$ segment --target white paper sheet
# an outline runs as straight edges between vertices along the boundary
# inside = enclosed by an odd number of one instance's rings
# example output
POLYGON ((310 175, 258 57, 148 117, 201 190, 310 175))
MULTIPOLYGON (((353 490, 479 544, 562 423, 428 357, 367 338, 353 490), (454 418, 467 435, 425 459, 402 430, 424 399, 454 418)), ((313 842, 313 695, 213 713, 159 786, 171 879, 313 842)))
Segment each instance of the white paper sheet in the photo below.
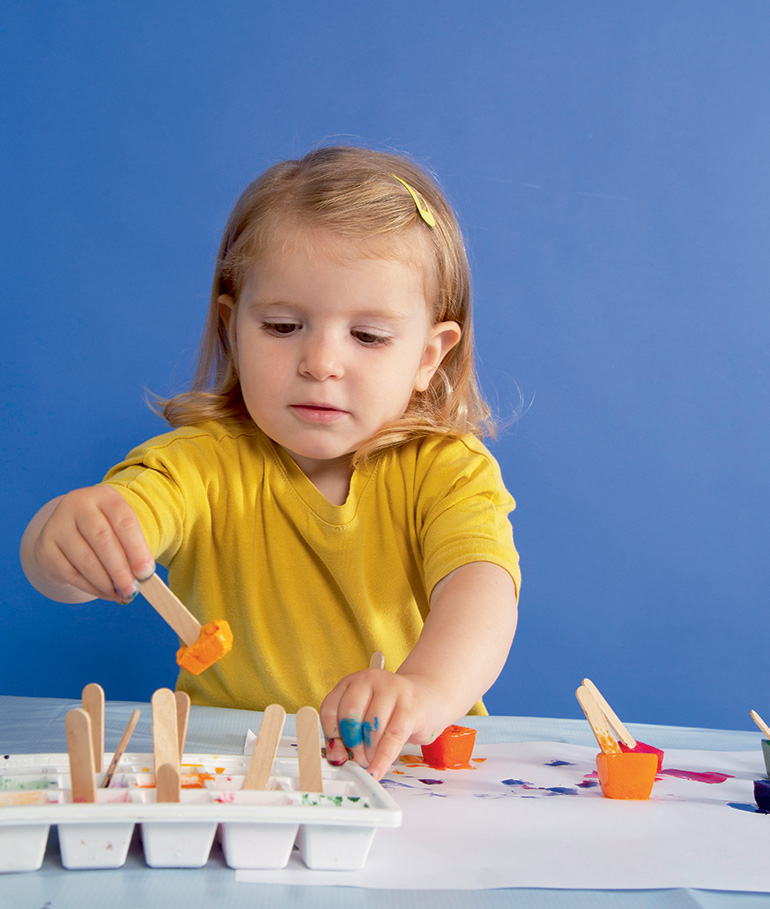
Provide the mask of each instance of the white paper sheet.
POLYGON ((735 752, 668 751, 650 802, 624 802, 604 798, 595 782, 595 749, 558 742, 476 746, 472 770, 439 771, 402 762, 383 781, 405 812, 401 829, 377 831, 365 869, 353 872, 316 872, 306 868, 295 853, 286 869, 270 872, 236 872, 237 881, 401 889, 483 889, 504 887, 614 889, 689 888, 770 892, 770 816, 754 811, 752 780, 765 776, 761 751, 735 752), (671 769, 710 774, 708 782, 665 775, 671 769))

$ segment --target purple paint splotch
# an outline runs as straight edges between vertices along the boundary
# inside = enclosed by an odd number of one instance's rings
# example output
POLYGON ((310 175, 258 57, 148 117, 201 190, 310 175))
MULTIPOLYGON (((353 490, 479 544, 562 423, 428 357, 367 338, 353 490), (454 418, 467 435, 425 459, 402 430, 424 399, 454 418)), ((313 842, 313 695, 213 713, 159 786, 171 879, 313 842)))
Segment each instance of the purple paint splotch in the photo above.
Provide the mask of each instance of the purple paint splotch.
POLYGON ((666 776, 709 784, 717 784, 725 782, 728 779, 732 779, 733 775, 717 772, 701 772, 673 769, 664 769, 659 772, 658 776, 666 776))
POLYGON ((511 787, 520 787, 526 791, 535 791, 547 793, 549 795, 577 795, 577 789, 572 787, 564 787, 560 786, 552 787, 541 787, 535 786, 528 781, 519 779, 509 779, 500 781, 502 784, 511 787))

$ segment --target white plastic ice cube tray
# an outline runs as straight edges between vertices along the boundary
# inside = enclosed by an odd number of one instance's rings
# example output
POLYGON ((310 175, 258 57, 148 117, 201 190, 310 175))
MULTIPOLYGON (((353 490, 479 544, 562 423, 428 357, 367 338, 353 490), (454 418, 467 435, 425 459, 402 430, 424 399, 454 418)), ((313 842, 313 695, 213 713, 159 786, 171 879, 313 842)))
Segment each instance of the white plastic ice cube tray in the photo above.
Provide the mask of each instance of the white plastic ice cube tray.
POLYGON ((297 757, 277 757, 267 791, 241 790, 250 756, 184 754, 181 802, 156 804, 151 754, 125 754, 108 789, 98 789, 97 802, 72 804, 67 754, 35 754, 0 757, 0 793, 6 794, 2 801, 14 801, 10 793, 43 792, 46 800, 40 804, 0 804, 0 872, 33 871, 41 867, 51 825, 57 825, 62 863, 68 869, 115 868, 124 864, 135 826, 139 824, 145 860, 152 867, 199 867, 207 862, 214 838, 218 833, 227 865, 239 869, 284 868, 296 843, 306 867, 321 870, 354 870, 364 866, 378 827, 395 827, 401 824, 401 809, 380 785, 353 761, 337 768, 323 763, 324 794, 300 791, 297 757))

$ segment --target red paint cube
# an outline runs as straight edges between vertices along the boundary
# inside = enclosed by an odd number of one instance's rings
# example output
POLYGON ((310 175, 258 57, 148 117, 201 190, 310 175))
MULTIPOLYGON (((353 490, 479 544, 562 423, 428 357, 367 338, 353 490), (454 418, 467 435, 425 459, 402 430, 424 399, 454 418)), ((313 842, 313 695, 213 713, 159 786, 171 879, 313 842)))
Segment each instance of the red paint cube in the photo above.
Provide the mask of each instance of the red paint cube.
POLYGON ((475 744, 476 730, 471 728, 454 725, 449 725, 432 743, 420 746, 424 759, 433 769, 453 769, 470 768, 470 762, 475 744))

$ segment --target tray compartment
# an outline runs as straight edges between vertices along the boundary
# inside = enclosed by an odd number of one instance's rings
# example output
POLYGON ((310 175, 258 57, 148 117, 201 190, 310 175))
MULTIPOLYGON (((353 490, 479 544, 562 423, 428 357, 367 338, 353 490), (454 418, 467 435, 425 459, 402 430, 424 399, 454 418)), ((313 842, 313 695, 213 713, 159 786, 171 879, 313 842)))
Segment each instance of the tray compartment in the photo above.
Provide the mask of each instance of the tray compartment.
POLYGON ((364 826, 344 826, 307 823, 302 825, 297 840, 302 860, 307 867, 314 870, 357 870, 363 868, 370 851, 376 829, 364 826))
POLYGON ((3 825, 0 829, 0 873, 34 871, 41 867, 45 853, 49 835, 50 823, 22 823, 3 825))
POLYGON ((184 806, 208 806, 211 801, 208 791, 204 789, 183 789, 180 793, 180 802, 158 804, 155 800, 156 792, 152 790, 131 791, 132 799, 142 805, 154 805, 160 808, 173 804, 173 808, 180 809, 167 818, 161 817, 157 820, 142 820, 141 835, 145 860, 148 866, 158 868, 199 868, 207 863, 218 824, 217 818, 205 820, 184 817, 184 806))
POLYGON ((233 869, 277 869, 285 867, 291 854, 299 827, 299 820, 283 822, 280 814, 284 807, 295 803, 287 793, 280 791, 220 791, 216 796, 216 801, 223 804, 260 806, 264 811, 261 821, 224 821, 220 826, 220 839, 226 863, 233 869))
MULTIPOLYGON (((135 826, 134 819, 101 819, 96 818, 62 821, 57 825, 62 865, 69 870, 118 868, 124 864, 135 826)), ((126 804, 131 801, 128 789, 97 789, 95 806, 126 804)), ((62 793, 61 805, 72 805, 71 792, 62 793)))

